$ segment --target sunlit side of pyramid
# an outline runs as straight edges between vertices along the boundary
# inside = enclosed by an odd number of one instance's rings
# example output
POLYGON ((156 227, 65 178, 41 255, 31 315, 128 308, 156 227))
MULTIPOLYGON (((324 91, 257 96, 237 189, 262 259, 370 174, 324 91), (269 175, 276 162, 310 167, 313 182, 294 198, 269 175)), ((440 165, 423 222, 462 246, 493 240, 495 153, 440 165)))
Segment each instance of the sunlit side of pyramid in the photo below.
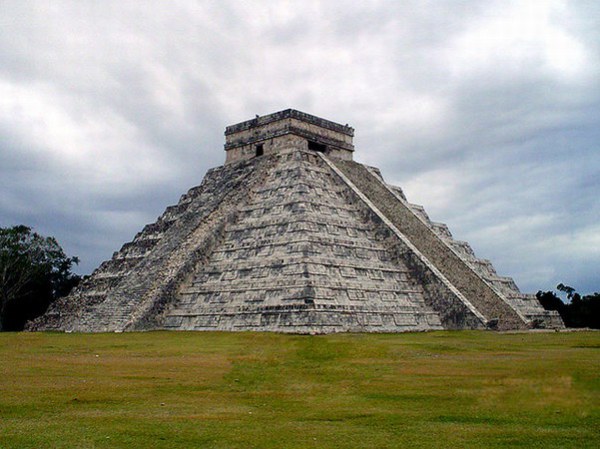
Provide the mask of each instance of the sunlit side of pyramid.
POLYGON ((290 109, 230 126, 226 130, 226 165, 210 170, 200 186, 192 188, 179 201, 99 267, 74 293, 54 303, 45 315, 29 324, 29 329, 94 332, 163 329, 186 330, 247 330, 310 333, 354 331, 371 332, 396 332, 420 330, 490 328, 494 329, 561 328, 563 323, 555 312, 544 311, 535 296, 522 294, 510 278, 498 276, 489 261, 477 258, 467 243, 454 240, 445 225, 431 222, 422 207, 408 203, 400 189, 386 184, 377 169, 353 162, 353 129, 290 109))

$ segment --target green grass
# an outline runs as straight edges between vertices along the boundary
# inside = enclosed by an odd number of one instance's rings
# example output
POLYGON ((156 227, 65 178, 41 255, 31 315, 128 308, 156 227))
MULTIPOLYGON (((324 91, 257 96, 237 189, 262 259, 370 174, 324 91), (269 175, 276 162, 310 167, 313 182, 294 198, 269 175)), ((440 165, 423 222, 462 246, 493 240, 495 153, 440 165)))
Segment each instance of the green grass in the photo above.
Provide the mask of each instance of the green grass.
POLYGON ((600 447, 600 332, 509 334, 486 332, 442 332, 389 335, 344 334, 324 336, 297 336, 261 333, 152 333, 100 334, 0 333, 0 448, 307 448, 516 447, 531 448, 600 447))

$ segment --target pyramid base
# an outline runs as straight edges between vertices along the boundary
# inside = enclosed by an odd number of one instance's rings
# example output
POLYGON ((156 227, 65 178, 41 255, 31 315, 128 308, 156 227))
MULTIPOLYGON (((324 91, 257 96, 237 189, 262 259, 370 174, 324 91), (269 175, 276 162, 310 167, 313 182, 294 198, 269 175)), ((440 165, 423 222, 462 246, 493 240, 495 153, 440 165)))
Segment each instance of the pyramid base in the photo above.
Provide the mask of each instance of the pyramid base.
POLYGON ((249 310, 225 310, 218 312, 212 310, 208 314, 168 315, 163 324, 163 329, 178 330, 223 331, 273 331, 287 333, 312 334, 322 334, 336 332, 400 332, 438 330, 444 329, 436 313, 401 310, 363 310, 351 308, 330 306, 324 308, 312 306, 307 307, 297 306, 266 307, 249 310))

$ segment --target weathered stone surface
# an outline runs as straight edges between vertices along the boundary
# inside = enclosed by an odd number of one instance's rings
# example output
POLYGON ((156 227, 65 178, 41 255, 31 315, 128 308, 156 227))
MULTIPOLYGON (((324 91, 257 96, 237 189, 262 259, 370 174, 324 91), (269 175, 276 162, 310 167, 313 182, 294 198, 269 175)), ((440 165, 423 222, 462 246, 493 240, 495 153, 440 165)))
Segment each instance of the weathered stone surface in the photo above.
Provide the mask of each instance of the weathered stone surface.
POLYGON ((315 116, 291 109, 282 111, 253 119, 227 127, 225 131, 226 141, 225 145, 226 155, 226 164, 252 158, 258 155, 267 155, 276 153, 281 150, 293 147, 303 149, 311 149, 325 152, 331 156, 337 158, 351 160, 354 149, 352 142, 354 129, 346 125, 341 125, 315 116))
POLYGON ((422 207, 408 203, 400 188, 386 185, 378 170, 352 162, 352 128, 292 110, 288 110, 227 127, 227 165, 209 171, 201 185, 190 190, 175 206, 168 207, 155 223, 148 225, 108 261, 103 263, 75 292, 52 305, 46 314, 28 325, 28 329, 95 332, 158 329, 203 330, 259 330, 305 333, 321 333, 347 331, 394 332, 431 329, 563 327, 558 315, 544 310, 534 296, 521 294, 512 279, 498 276, 490 262, 476 257, 467 243, 454 240, 446 225, 431 222, 422 207))
POLYGON ((339 330, 372 331, 393 331, 442 328, 437 314, 425 304, 422 289, 404 264, 395 261, 375 231, 374 225, 362 217, 359 207, 346 201, 344 191, 348 188, 339 184, 328 166, 314 153, 302 150, 289 150, 277 154, 275 166, 247 205, 238 209, 238 221, 228 228, 224 239, 207 263, 200 266, 190 281, 182 285, 178 301, 166 315, 164 326, 168 328, 199 329, 257 329, 290 332, 319 332, 339 330))

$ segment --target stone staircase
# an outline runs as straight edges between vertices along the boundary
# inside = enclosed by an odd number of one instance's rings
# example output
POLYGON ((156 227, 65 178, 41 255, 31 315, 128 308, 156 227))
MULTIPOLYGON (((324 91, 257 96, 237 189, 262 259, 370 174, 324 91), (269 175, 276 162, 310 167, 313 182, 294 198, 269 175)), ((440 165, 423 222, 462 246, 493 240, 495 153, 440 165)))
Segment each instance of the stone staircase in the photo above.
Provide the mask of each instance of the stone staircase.
POLYGON ((564 326, 556 312, 545 311, 533 295, 526 295, 521 293, 512 278, 499 276, 490 261, 476 257, 470 245, 466 242, 455 240, 445 224, 432 222, 422 206, 408 203, 400 188, 386 185, 380 174, 365 166, 351 161, 335 161, 335 164, 379 209, 426 256, 430 259, 441 272, 486 318, 490 323, 501 329, 509 329, 531 327, 559 328, 564 326))
POLYGON ((545 310, 534 295, 522 293, 512 278, 498 275, 490 260, 477 258, 468 242, 455 240, 446 225, 442 223, 432 222, 422 206, 408 203, 408 207, 441 239, 500 296, 504 298, 511 306, 527 319, 528 323, 533 327, 560 328, 564 326, 560 318, 556 312, 545 310))

